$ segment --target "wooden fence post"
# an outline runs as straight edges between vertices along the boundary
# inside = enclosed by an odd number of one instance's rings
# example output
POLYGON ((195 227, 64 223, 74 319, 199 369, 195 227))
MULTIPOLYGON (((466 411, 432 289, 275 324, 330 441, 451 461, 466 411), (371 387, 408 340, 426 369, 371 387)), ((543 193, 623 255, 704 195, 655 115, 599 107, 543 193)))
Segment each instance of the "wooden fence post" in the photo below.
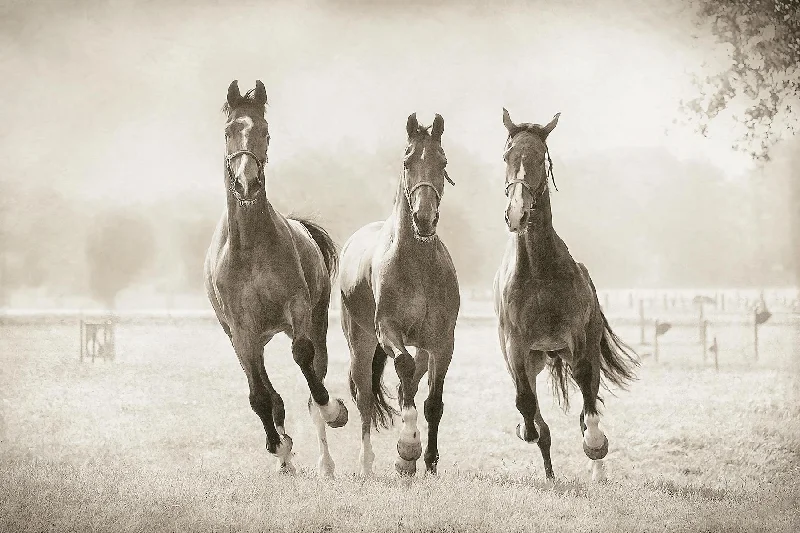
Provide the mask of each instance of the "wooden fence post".
POLYGON ((753 323, 754 345, 754 356, 756 362, 759 358, 759 354, 758 323, 758 309, 754 307, 753 314, 753 323))
POLYGON ((718 345, 716 336, 714 336, 713 339, 713 345, 712 345, 714 356, 714 363, 715 371, 719 371, 718 361, 719 347, 718 345))
POLYGON ((704 304, 701 302, 699 305, 698 328, 699 338, 702 343, 704 339, 704 324, 705 320, 704 313, 704 304))
POLYGON ((702 346, 703 363, 705 364, 707 357, 707 336, 708 320, 703 320, 701 340, 702 346))
POLYGON ((656 319, 654 325, 655 325, 654 330, 654 336, 653 340, 654 346, 654 361, 658 364, 659 356, 659 344, 658 340, 659 334, 659 327, 660 323, 658 319, 656 319))
POLYGON ((639 302, 639 307, 640 329, 640 344, 643 345, 645 344, 645 320, 643 300, 640 297, 639 302))

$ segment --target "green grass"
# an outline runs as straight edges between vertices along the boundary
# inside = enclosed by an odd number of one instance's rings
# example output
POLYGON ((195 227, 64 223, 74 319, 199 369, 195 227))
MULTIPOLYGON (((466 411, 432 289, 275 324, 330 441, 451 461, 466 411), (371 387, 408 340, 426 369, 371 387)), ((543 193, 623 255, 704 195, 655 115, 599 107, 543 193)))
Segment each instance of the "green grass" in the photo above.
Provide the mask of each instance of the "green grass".
MULTIPOLYGON (((287 407, 287 428, 295 443, 297 475, 291 478, 275 474, 273 459, 265 452, 263 430, 248 405, 246 380, 220 327, 210 324, 122 325, 118 332, 118 359, 114 362, 78 363, 77 326, 31 326, 0 329, 0 531, 339 531, 474 530, 521 531, 796 531, 800 488, 800 379, 793 353, 771 354, 767 364, 722 366, 721 372, 668 360, 657 366, 647 359, 632 390, 606 394, 603 423, 610 440, 608 483, 590 483, 578 430, 579 395, 566 415, 555 405, 543 375, 540 381, 541 408, 553 434, 553 460, 558 482, 552 487, 545 485, 539 449, 512 436, 517 419, 512 388, 497 348, 492 323, 462 321, 457 333, 456 353, 445 387, 445 411, 440 433, 440 476, 398 480, 393 470, 396 429, 374 435, 376 479, 364 481, 356 477, 359 436, 358 414, 347 392, 347 352, 337 323, 331 328, 329 386, 334 395, 345 398, 352 417, 345 428, 327 431, 338 474, 335 481, 316 478, 316 438, 305 406, 307 387, 290 357, 288 340, 276 338, 267 349, 267 368, 287 407)), ((397 382, 390 368, 386 381, 397 382)), ((423 385, 418 404, 428 392, 423 385)))

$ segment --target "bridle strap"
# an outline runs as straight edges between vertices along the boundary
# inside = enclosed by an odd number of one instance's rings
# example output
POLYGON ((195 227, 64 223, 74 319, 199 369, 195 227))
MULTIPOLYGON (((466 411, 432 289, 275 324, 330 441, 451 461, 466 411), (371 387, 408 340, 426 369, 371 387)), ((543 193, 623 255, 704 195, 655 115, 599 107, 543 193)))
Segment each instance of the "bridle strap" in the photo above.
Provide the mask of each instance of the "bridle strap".
POLYGON ((533 197, 534 193, 529 184, 525 180, 519 179, 515 179, 506 183, 505 190, 505 195, 509 197, 509 190, 511 186, 515 184, 519 184, 523 186, 533 197))
POLYGON ((414 192, 418 189, 422 187, 429 187, 433 190, 435 194, 437 199, 437 203, 441 201, 441 195, 435 185, 431 183, 426 181, 422 181, 414 185, 411 189, 406 189, 408 190, 407 195, 410 200, 414 192))

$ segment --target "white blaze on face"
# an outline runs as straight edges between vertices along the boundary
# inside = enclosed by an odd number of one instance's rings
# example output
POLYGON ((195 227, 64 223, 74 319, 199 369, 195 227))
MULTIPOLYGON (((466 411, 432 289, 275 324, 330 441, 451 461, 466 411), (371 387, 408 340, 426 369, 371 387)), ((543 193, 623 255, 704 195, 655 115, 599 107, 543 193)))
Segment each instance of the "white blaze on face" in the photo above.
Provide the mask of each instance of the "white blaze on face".
MULTIPOLYGON (((523 196, 524 186, 520 183, 515 183, 510 187, 508 204, 506 214, 507 212, 508 225, 510 229, 515 231, 521 229, 522 221, 525 211, 524 194, 523 196)), ((526 173, 524 166, 524 159, 520 162, 520 166, 515 179, 524 181, 526 173)))
MULTIPOLYGON (((241 141, 240 146, 244 149, 248 148, 249 134, 253 127, 253 122, 250 117, 244 116, 236 119, 235 122, 240 125, 241 129, 240 128, 241 141)), ((244 176, 245 174, 247 164, 253 164, 251 157, 245 156, 238 156, 235 161, 236 166, 233 170, 237 176, 244 176)))

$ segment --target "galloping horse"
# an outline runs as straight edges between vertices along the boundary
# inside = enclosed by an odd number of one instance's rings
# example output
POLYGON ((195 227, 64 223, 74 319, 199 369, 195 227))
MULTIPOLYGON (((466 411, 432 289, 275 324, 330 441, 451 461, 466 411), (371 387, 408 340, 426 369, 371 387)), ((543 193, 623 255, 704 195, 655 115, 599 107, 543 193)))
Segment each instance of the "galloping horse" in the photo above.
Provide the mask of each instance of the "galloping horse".
POLYGON ((268 125, 265 119, 266 93, 263 83, 257 80, 255 89, 242 96, 235 79, 229 87, 224 111, 226 115, 224 172, 227 195, 227 206, 216 228, 205 262, 205 285, 209 300, 223 329, 228 336, 248 380, 250 405, 264 425, 267 451, 278 458, 278 471, 294 473, 291 457, 292 441, 284 429, 285 410, 283 400, 273 387, 264 366, 264 347, 276 333, 283 332, 292 339, 292 354, 310 388, 309 411, 317 430, 320 449, 319 468, 321 475, 333 475, 334 465, 327 444, 325 424, 335 428, 347 424, 347 410, 341 399, 331 400, 324 383, 328 362, 326 342, 331 279, 335 274, 338 260, 336 246, 324 229, 306 220, 284 217, 273 208, 266 196, 264 171, 269 141, 268 125))
POLYGON ((553 228, 548 181, 552 176, 552 164, 545 140, 558 123, 559 113, 545 126, 527 123, 517 125, 512 122, 507 110, 503 109, 503 123, 509 132, 504 157, 506 165, 505 190, 508 200, 504 218, 512 234, 494 281, 494 303, 499 322, 499 332, 501 348, 516 390, 516 406, 524 420, 516 429, 517 436, 527 442, 538 443, 543 459, 546 478, 554 478, 550 454, 551 439, 549 427, 542 418, 536 392, 536 376, 549 364, 555 390, 564 406, 568 407, 568 373, 579 387, 583 397, 583 407, 580 417, 584 453, 592 460, 592 479, 601 480, 605 475, 602 459, 608 452, 608 439, 599 427, 600 417, 596 406, 601 377, 621 387, 634 378, 634 368, 639 365, 627 347, 612 331, 600 307, 594 285, 585 266, 572 258, 567 247, 553 228))
POLYGON ((424 412, 428 425, 428 440, 424 458, 428 472, 435 473, 438 460, 438 429, 443 411, 442 395, 444 382, 454 349, 454 333, 460 302, 456 271, 446 247, 436 234, 440 203, 446 180, 452 182, 445 171, 446 159, 441 143, 444 126, 443 118, 437 114, 431 127, 421 127, 414 113, 408 117, 406 128, 408 140, 392 213, 386 221, 368 224, 353 234, 342 249, 340 282, 342 305, 342 326, 351 351, 350 380, 351 393, 360 413, 362 425, 362 440, 359 460, 361 475, 371 475, 374 458, 370 438, 370 425, 387 427, 398 412, 387 404, 382 378, 387 357, 391 356, 400 381, 398 390, 403 422, 397 445, 399 457, 394 465, 400 474, 413 475, 422 450, 417 423, 415 397, 421 378, 429 371, 429 395, 424 404, 424 412), (416 356, 412 358, 406 346, 417 347, 416 356))

